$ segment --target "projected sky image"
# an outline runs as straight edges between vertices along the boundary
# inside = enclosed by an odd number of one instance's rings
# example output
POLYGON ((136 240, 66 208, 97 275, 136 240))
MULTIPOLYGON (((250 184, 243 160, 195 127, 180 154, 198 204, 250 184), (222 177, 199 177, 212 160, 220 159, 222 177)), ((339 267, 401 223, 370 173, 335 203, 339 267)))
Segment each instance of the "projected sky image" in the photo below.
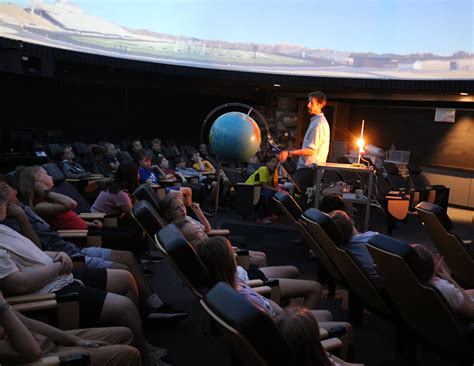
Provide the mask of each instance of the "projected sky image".
POLYGON ((0 36, 84 52, 141 60, 209 68, 299 75, 395 79, 474 79, 473 39, 474 27, 472 20, 473 4, 472 0, 369 0, 355 1, 345 0, 319 1, 216 0, 212 1, 186 0, 97 1, 89 0, 61 1, 0 1, 0 36))

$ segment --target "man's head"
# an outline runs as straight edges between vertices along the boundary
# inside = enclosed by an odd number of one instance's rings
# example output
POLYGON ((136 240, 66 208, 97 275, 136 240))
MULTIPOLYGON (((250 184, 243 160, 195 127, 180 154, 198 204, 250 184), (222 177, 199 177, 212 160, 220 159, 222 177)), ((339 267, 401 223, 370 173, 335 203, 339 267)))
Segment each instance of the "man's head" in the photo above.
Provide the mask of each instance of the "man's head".
POLYGON ((75 155, 73 151, 71 146, 62 146, 58 153, 60 160, 73 160, 75 157, 75 155))
POLYGON ((344 243, 348 243, 356 232, 355 228, 351 219, 347 213, 340 210, 336 210, 329 213, 329 215, 333 220, 341 233, 343 237, 344 243))
POLYGON ((307 106, 308 108, 308 112, 312 115, 316 115, 321 113, 327 102, 325 94, 320 91, 316 91, 311 93, 308 95, 308 102, 307 106))
POLYGON ((106 152, 105 150, 105 154, 108 156, 112 156, 115 157, 117 152, 115 146, 111 143, 107 143, 104 145, 106 152))
POLYGON ((320 204, 319 209, 323 212, 330 214, 329 213, 335 210, 339 210, 344 211, 345 209, 345 204, 341 195, 339 194, 330 194, 332 195, 324 196, 320 204))
POLYGON ((141 144, 140 140, 133 140, 131 143, 131 150, 136 153, 138 153, 143 150, 142 144, 141 144))
POLYGON ((417 254, 420 260, 421 264, 419 270, 418 275, 420 282, 425 283, 431 280, 434 275, 435 271, 435 265, 433 255, 425 246, 418 244, 413 244, 411 245, 417 254))
POLYGON ((157 138, 156 138, 151 141, 151 149, 156 153, 161 151, 161 140, 157 138))

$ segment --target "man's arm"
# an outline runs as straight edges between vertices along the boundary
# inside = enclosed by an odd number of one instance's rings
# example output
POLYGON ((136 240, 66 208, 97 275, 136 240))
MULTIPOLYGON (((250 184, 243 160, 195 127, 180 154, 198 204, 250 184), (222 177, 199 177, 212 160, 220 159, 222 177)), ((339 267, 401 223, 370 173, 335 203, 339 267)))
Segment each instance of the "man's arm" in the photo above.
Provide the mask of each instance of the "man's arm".
POLYGON ((313 154, 314 150, 310 148, 304 148, 306 149, 287 150, 283 150, 279 152, 278 156, 278 160, 282 162, 286 160, 287 160, 288 157, 305 156, 309 156, 313 154))
POLYGON ((55 279, 60 274, 62 263, 60 262, 55 262, 44 266, 40 265, 21 270, 17 270, 6 277, 0 280, 0 287, 13 295, 21 295, 30 293, 43 287, 55 279))
POLYGON ((7 203, 7 216, 17 221, 19 225, 19 232, 24 236, 32 241, 38 248, 42 249, 41 243, 36 233, 32 227, 29 221, 27 216, 24 211, 21 207, 11 202, 7 203))

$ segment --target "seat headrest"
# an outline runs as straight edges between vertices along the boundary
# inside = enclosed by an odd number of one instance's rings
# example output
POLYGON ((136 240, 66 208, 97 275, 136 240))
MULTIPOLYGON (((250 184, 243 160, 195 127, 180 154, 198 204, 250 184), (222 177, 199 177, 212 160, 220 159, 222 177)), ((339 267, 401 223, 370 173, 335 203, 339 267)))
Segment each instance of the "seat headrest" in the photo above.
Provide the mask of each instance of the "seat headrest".
POLYGON ((285 365, 289 364, 291 352, 290 347, 281 335, 270 316, 250 303, 245 297, 240 294, 229 285, 223 282, 218 282, 207 294, 205 298, 208 306, 223 320, 239 332, 266 362, 269 365, 285 365))
POLYGON ((46 146, 46 150, 49 157, 53 159, 60 159, 59 153, 61 149, 61 145, 57 144, 47 144, 46 146))
POLYGON ((430 202, 422 201, 416 207, 416 209, 423 210, 429 212, 433 214, 437 217, 441 224, 445 229, 448 232, 453 229, 454 226, 452 222, 444 209, 440 206, 430 202))
POLYGON ((155 211, 159 212, 160 208, 160 204, 158 195, 156 193, 150 185, 146 184, 143 184, 136 188, 136 189, 133 193, 133 194, 137 199, 141 200, 145 200, 149 202, 154 209, 155 211))
POLYGON ((313 208, 308 208, 303 214, 303 216, 319 225, 333 241, 335 245, 339 246, 343 246, 345 244, 344 239, 342 234, 330 216, 317 209, 313 208))
POLYGON ((407 166, 408 170, 410 174, 418 175, 421 174, 421 169, 419 165, 413 163, 409 163, 407 166))
POLYGON ((140 223, 148 234, 149 236, 153 237, 158 231, 164 227, 163 220, 159 215, 154 209, 149 202, 145 200, 142 200, 135 203, 132 208, 132 212, 134 216, 140 223))
POLYGON ((280 202, 289 212, 294 219, 297 220, 301 217, 302 213, 303 213, 301 208, 300 207, 291 195, 286 192, 282 191, 280 191, 275 193, 274 198, 280 202))
POLYGON ((47 163, 42 165, 42 166, 53 179, 54 180, 54 184, 58 184, 62 182, 66 179, 66 177, 63 172, 56 163, 47 163))
POLYGON ((178 227, 173 224, 169 224, 158 232, 158 236, 160 243, 187 279, 195 288, 204 289, 209 289, 212 283, 210 275, 205 265, 198 256, 192 245, 186 240, 178 227))
POLYGON ((373 246, 398 256, 402 257, 418 279, 420 280, 422 275, 422 263, 420 259, 412 246, 405 242, 386 235, 378 234, 373 236, 369 239, 368 243, 373 246))
POLYGON ((72 143, 71 146, 74 152, 77 156, 85 156, 89 151, 89 150, 86 144, 82 142, 74 142, 76 143, 72 143))
POLYGON ((396 165, 393 163, 388 162, 384 162, 384 167, 386 171, 389 175, 398 175, 399 173, 399 171, 396 165))

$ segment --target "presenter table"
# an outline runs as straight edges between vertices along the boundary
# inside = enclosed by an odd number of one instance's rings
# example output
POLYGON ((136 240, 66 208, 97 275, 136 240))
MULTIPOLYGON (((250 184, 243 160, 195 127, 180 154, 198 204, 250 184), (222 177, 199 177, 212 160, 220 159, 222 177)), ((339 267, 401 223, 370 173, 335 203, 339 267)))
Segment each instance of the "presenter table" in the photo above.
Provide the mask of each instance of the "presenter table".
POLYGON ((368 183, 367 190, 364 189, 364 192, 367 192, 367 196, 358 197, 354 194, 343 194, 343 198, 345 201, 353 203, 366 205, 363 231, 367 231, 369 222, 371 201, 370 197, 373 187, 373 181, 374 171, 372 167, 368 167, 364 165, 332 163, 324 163, 316 166, 315 173, 315 194, 314 207, 319 209, 319 204, 321 200, 321 183, 324 170, 347 171, 355 172, 355 173, 368 175, 368 183))

